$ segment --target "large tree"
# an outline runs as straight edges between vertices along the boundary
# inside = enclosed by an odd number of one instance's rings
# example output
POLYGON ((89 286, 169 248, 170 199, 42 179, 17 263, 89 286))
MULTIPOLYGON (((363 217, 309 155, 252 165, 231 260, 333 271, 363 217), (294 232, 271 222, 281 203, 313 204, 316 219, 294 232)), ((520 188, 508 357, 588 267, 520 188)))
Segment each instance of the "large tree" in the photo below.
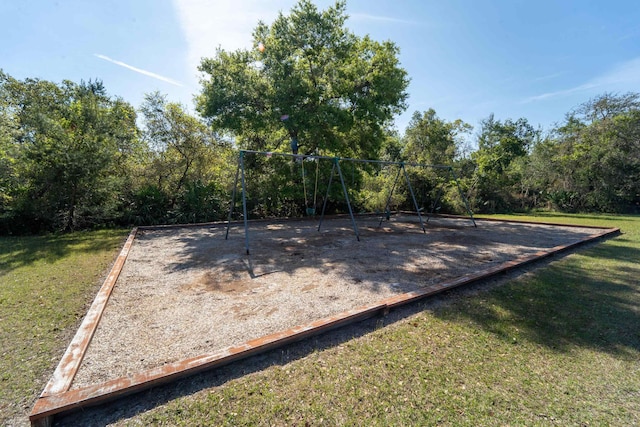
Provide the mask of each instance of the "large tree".
POLYGON ((212 175, 212 170, 217 161, 218 145, 221 149, 224 144, 219 143, 213 132, 202 122, 197 118, 187 113, 182 105, 171 102, 167 102, 166 97, 158 92, 154 92, 146 95, 140 110, 143 118, 143 136, 150 148, 151 163, 146 170, 152 182, 167 193, 172 195, 173 203, 184 190, 186 185, 191 182, 200 181, 206 182, 221 177, 212 175))
POLYGON ((167 101, 165 96, 157 92, 146 95, 140 110, 142 114, 143 138, 149 148, 146 165, 143 171, 143 177, 133 191, 135 223, 155 223, 167 220, 183 222, 208 221, 221 218, 220 205, 221 194, 234 165, 230 144, 222 140, 198 118, 189 114, 182 105, 167 101))
MULTIPOLYGON (((460 119, 450 122, 438 117, 434 109, 430 109, 422 113, 416 111, 413 115, 405 132, 403 153, 406 160, 424 165, 442 165, 453 166, 462 155, 465 135, 471 133, 472 127, 460 119)), ((464 203, 459 198, 456 184, 451 181, 451 175, 448 169, 426 167, 410 168, 409 173, 411 177, 418 204, 428 209, 433 209, 436 202, 446 211, 453 211, 464 203)))
POLYGON ((386 130, 394 116, 404 110, 408 80, 406 71, 399 66, 397 45, 389 41, 377 42, 367 36, 358 38, 344 26, 347 19, 345 1, 337 1, 334 6, 320 12, 310 0, 302 0, 294 6, 289 15, 280 14, 270 26, 260 21, 253 33, 253 49, 228 52, 218 48, 215 57, 202 60, 200 69, 204 74, 202 92, 198 100, 198 109, 217 130, 225 130, 236 136, 242 147, 262 150, 289 149, 289 144, 298 145, 303 153, 318 152, 329 155, 376 157, 386 136, 386 130))
POLYGON ((15 143, 15 139, 18 128, 17 120, 12 106, 11 87, 14 80, 0 70, 0 218, 4 217, 12 204, 12 200, 18 185, 18 179, 16 171, 18 152, 18 147, 15 143))
POLYGON ((464 142, 463 137, 472 130, 472 126, 459 119, 452 122, 449 122, 438 117, 435 110, 430 109, 422 114, 416 111, 413 115, 405 133, 405 148, 406 158, 413 162, 435 165, 452 165, 456 159, 460 156, 464 142))

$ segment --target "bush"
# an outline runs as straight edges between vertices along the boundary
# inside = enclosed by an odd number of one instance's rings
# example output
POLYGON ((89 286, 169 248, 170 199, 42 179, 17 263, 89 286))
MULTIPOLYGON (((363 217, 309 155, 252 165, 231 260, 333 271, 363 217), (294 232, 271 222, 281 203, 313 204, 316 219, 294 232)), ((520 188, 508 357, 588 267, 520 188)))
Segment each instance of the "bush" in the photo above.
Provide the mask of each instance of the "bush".
POLYGON ((152 185, 148 185, 136 191, 130 196, 131 200, 126 216, 128 223, 136 225, 152 225, 165 224, 167 221, 169 208, 170 204, 168 195, 163 192, 159 187, 152 185))
POLYGON ((180 223, 194 223, 215 221, 223 219, 225 215, 224 200, 224 192, 216 184, 212 182, 205 184, 199 181, 195 181, 187 184, 183 193, 178 200, 175 219, 180 223))

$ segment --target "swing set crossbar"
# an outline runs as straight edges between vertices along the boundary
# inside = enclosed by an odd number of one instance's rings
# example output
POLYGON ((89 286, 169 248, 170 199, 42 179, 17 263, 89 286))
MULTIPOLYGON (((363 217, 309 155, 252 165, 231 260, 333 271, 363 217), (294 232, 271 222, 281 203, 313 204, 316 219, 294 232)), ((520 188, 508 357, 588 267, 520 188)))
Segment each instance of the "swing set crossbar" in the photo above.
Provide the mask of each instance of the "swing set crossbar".
POLYGON ((239 150, 240 153, 258 154, 268 156, 273 156, 271 155, 287 157, 298 159, 310 159, 333 160, 360 163, 382 164, 387 165, 403 165, 409 167, 420 167, 440 169, 450 169, 453 167, 449 165, 430 164, 396 161, 391 161, 372 159, 362 159, 334 156, 328 156, 308 154, 296 154, 280 152, 257 151, 253 150, 239 150))
MULTIPOLYGON (((453 167, 449 165, 434 165, 408 162, 367 159, 360 159, 344 157, 315 155, 309 154, 297 154, 251 150, 239 150, 239 157, 230 205, 225 240, 228 238, 238 185, 240 180, 242 198, 244 227, 245 231, 245 244, 246 254, 250 255, 248 220, 246 197, 246 185, 244 159, 246 154, 263 155, 267 157, 277 156, 290 158, 304 162, 305 159, 318 160, 328 160, 332 162, 332 168, 327 187, 327 193, 325 197, 317 231, 320 231, 325 213, 328 196, 334 175, 337 169, 338 174, 356 238, 360 242, 360 237, 344 178, 340 165, 341 161, 356 163, 392 165, 399 166, 393 186, 388 196, 385 210, 387 212, 398 180, 402 171, 404 176, 422 228, 426 234, 426 230, 418 204, 406 170, 406 166, 447 170, 456 183, 459 193, 462 198, 473 225, 477 226, 467 200, 462 191, 453 167)), ((306 204, 306 187, 305 190, 305 206, 306 204)), ((316 192, 317 190, 317 175, 316 177, 316 192)))

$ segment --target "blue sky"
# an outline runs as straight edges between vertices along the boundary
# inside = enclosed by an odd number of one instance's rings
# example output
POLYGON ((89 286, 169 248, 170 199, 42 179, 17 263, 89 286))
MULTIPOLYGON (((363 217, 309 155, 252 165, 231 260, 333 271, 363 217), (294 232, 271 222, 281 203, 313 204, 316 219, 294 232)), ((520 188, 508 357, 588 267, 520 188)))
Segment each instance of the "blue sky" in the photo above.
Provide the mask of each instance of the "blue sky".
MULTIPOLYGON (((397 129, 403 132, 413 112, 434 108, 440 117, 449 120, 461 119, 477 128, 480 121, 492 113, 499 119, 526 117, 532 125, 548 129, 574 107, 604 92, 640 92, 640 3, 636 0, 527 0, 352 0, 347 2, 348 26, 357 35, 369 34, 375 40, 391 40, 400 47, 400 62, 411 78, 407 111, 396 119, 397 129)), ((296 2, 292 0, 101 0, 1 0, 0 8, 0 68, 15 78, 35 77, 55 81, 101 79, 110 94, 120 96, 139 108, 145 93, 157 90, 167 95, 170 101, 180 102, 193 111, 193 96, 200 91, 197 67, 200 57, 213 56, 218 46, 230 51, 251 46, 251 33, 258 21, 272 22, 280 11, 287 13, 296 2)), ((334 2, 317 0, 316 4, 323 9, 334 2)))

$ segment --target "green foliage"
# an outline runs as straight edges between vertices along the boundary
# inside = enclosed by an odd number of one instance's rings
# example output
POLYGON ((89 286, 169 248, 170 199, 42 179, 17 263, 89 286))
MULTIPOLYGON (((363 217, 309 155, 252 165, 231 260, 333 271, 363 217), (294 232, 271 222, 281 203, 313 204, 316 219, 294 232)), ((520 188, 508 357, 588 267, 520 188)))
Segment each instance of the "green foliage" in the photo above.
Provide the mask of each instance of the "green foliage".
MULTIPOLYGON (((326 203, 326 213, 347 213, 348 209, 337 168, 333 169, 336 160, 332 158, 318 158, 310 156, 304 159, 274 154, 270 155, 259 153, 243 152, 243 159, 245 170, 246 198, 248 214, 250 218, 281 217, 299 217, 312 214, 308 211, 315 209, 319 214, 327 196, 327 186, 333 173, 326 203)), ((339 163, 352 206, 357 211, 379 210, 383 208, 392 184, 389 168, 381 169, 377 166, 367 165, 342 159, 339 163)), ((236 196, 234 210, 236 219, 240 219, 242 214, 241 193, 236 196)), ((396 193, 394 198, 399 204, 403 197, 396 193)))
POLYGON ((207 184, 199 181, 190 181, 185 183, 184 188, 181 193, 176 196, 176 202, 172 203, 171 196, 157 186, 153 185, 142 186, 128 196, 129 204, 125 212, 127 223, 137 225, 159 225, 164 224, 209 222, 224 219, 228 208, 225 192, 216 184, 212 182, 207 184))
POLYGON ((48 230, 70 230, 89 227, 109 222, 117 209, 118 199, 117 195, 122 189, 123 166, 135 148, 136 137, 135 112, 130 105, 118 99, 110 99, 100 81, 77 84, 67 81, 60 85, 35 79, 19 81, 3 74, 0 84, 3 101, 3 120, 11 122, 10 139, 4 131, 1 163, 8 175, 3 184, 3 220, 11 223, 11 228, 35 231, 48 230))
POLYGON ((146 173, 148 181, 156 183, 163 191, 172 196, 172 205, 175 205, 177 198, 183 191, 188 182, 203 181, 208 181, 214 177, 210 166, 216 163, 216 157, 224 147, 209 128, 198 119, 186 113, 181 105, 167 102, 165 97, 159 93, 147 94, 141 109, 144 127, 143 136, 150 148, 149 156, 150 158, 146 173))
POLYGON ((188 114, 180 104, 167 102, 165 96, 157 92, 147 95, 141 108, 143 128, 142 136, 148 147, 143 168, 136 183, 132 183, 132 197, 127 216, 136 224, 184 223, 201 222, 223 219, 224 215, 221 205, 225 189, 231 186, 230 177, 235 164, 234 153, 229 143, 223 141, 199 119, 188 114))
POLYGON ((120 224, 153 224, 221 218, 220 200, 224 189, 230 185, 233 151, 229 143, 220 142, 212 130, 195 117, 188 115, 180 105, 168 102, 158 93, 148 95, 142 107, 144 132, 137 130, 135 110, 122 100, 108 96, 101 82, 75 83, 67 81, 60 84, 34 79, 20 81, 0 73, 0 218, 0 233, 10 234, 59 230, 65 231, 120 224))
POLYGON ((148 185, 139 189, 130 195, 130 204, 127 215, 128 222, 137 225, 154 225, 163 224, 167 222, 170 202, 169 196, 156 186, 148 185))
POLYGON ((0 224, 4 222, 2 218, 10 208, 13 197, 13 193, 18 185, 18 179, 16 169, 17 165, 18 147, 14 142, 17 130, 17 122, 15 116, 10 108, 11 100, 9 88, 10 78, 0 70, 0 224))
POLYGON ((287 16, 281 13, 270 27, 260 21, 254 31, 254 50, 229 52, 218 50, 215 57, 203 60, 200 69, 207 76, 199 102, 199 110, 218 129, 233 132, 243 147, 259 150, 277 150, 285 140, 296 139, 304 153, 317 153, 350 157, 375 157, 386 136, 385 129, 394 115, 404 110, 408 80, 405 72, 398 64, 398 48, 391 42, 377 43, 368 37, 358 38, 346 28, 345 2, 341 1, 324 11, 319 11, 311 1, 300 0, 287 16))
POLYGON ((421 115, 415 112, 405 132, 405 158, 411 162, 432 165, 444 165, 451 166, 460 155, 464 136, 471 132, 472 126, 459 120, 448 122, 439 118, 434 109, 430 109, 421 115))
MULTIPOLYGON (((325 192, 332 165, 327 160, 315 161, 309 158, 304 160, 281 156, 267 156, 259 154, 245 153, 244 158, 247 206, 250 217, 297 217, 305 215, 306 208, 313 208, 320 204, 325 192), (318 184, 318 191, 316 192, 316 180, 318 184)), ((239 215, 242 211, 239 195, 236 199, 237 205, 234 210, 239 215)))
POLYGON ((543 184, 553 207, 566 211, 599 211, 616 212, 640 209, 640 94, 613 95, 604 94, 582 105, 568 117, 563 125, 557 128, 553 139, 545 144, 539 153, 534 153, 540 157, 539 162, 544 162, 544 167, 539 167, 538 174, 544 178, 543 184))
MULTIPOLYGON (((253 50, 229 52, 218 50, 215 57, 203 60, 200 69, 207 75, 198 103, 198 109, 216 129, 235 135, 239 147, 262 151, 290 151, 289 143, 296 140, 301 153, 377 159, 388 138, 387 128, 393 116, 404 109, 408 82, 405 71, 398 66, 398 48, 391 42, 378 43, 367 37, 357 37, 346 28, 345 3, 341 1, 324 11, 319 11, 312 2, 304 0, 296 4, 289 15, 280 14, 270 27, 260 21, 254 31, 253 50)), ((323 202, 316 192, 314 163, 309 163, 303 176, 301 163, 275 157, 271 159, 246 157, 248 210, 255 216, 303 216, 307 208, 317 207, 323 202)), ((335 180, 328 199, 328 211, 345 211, 341 186, 335 180)), ((360 189, 364 175, 352 167, 344 173, 352 177, 350 190, 356 203, 361 205, 360 189)), ((332 165, 328 160, 318 163, 318 182, 324 186, 320 194, 324 195, 332 165)))
MULTIPOLYGON (((280 14, 270 27, 260 22, 254 32, 254 50, 230 52, 219 50, 214 58, 203 60, 201 69, 208 76, 197 104, 209 123, 187 113, 184 106, 169 102, 159 93, 148 94, 140 110, 142 129, 137 129, 135 109, 118 98, 109 96, 100 81, 55 83, 34 79, 17 80, 0 71, 0 234, 10 234, 82 229, 113 225, 194 222, 224 219, 237 161, 237 147, 269 151, 288 151, 290 140, 298 141, 301 153, 400 161, 411 163, 452 165, 474 212, 506 212, 541 208, 574 211, 640 212, 640 94, 602 94, 570 112, 563 123, 544 136, 524 119, 500 121, 492 115, 481 123, 476 150, 468 156, 470 126, 459 120, 449 122, 438 117, 434 109, 415 113, 402 138, 387 128, 392 117, 404 108, 408 78, 397 62, 397 48, 390 42, 380 43, 353 35, 347 28, 344 2, 319 12, 310 1, 300 1, 288 15, 280 14)), ((253 217, 301 216, 323 204, 332 163, 261 157, 245 158, 249 215, 253 217)), ((341 162, 351 201, 357 211, 382 211, 395 182, 395 169, 341 162)), ((465 214, 466 206, 447 169, 406 168, 420 209, 465 214)), ((401 176, 393 193, 391 207, 414 210, 406 180, 401 176)), ((336 174, 327 201, 327 212, 346 212, 347 206, 336 174)))
POLYGON ((478 150, 471 154, 476 164, 471 200, 473 209, 491 213, 511 210, 517 207, 516 195, 520 192, 520 184, 523 177, 523 163, 541 132, 536 130, 523 117, 515 121, 508 119, 503 122, 490 115, 487 119, 483 120, 478 138, 478 150))
POLYGON ((195 223, 208 222, 223 219, 229 206, 226 203, 226 194, 214 183, 205 184, 199 181, 187 183, 177 205, 177 223, 195 223))
MULTIPOLYGON (((438 117, 434 109, 429 109, 423 113, 415 112, 405 132, 402 151, 404 159, 411 163, 416 163, 429 166, 407 168, 411 184, 417 200, 418 206, 426 212, 435 211, 445 213, 465 213, 464 205, 449 169, 431 166, 441 166, 452 167, 462 160, 461 156, 465 142, 465 138, 472 130, 471 126, 459 120, 449 122, 438 117)), ((403 209, 415 210, 405 180, 401 180, 400 184, 401 192, 407 196, 403 204, 403 209)))

